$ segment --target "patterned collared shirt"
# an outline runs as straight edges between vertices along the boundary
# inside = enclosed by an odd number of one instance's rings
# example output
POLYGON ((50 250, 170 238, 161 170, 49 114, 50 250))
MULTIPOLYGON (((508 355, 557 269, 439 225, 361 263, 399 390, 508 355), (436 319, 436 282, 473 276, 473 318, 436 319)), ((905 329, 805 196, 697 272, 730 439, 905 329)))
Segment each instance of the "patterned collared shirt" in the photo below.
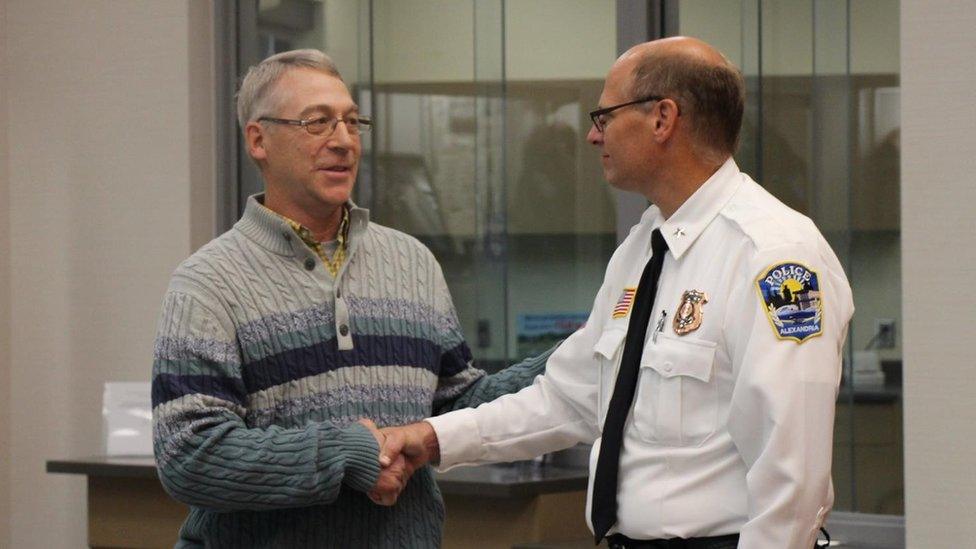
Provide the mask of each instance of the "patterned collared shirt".
POLYGON ((336 238, 337 244, 335 251, 330 259, 325 243, 316 240, 311 230, 298 222, 291 219, 262 205, 287 222, 288 224, 301 239, 307 245, 316 253, 332 276, 336 278, 346 255, 346 241, 349 223, 349 208, 343 205, 343 215, 336 238))

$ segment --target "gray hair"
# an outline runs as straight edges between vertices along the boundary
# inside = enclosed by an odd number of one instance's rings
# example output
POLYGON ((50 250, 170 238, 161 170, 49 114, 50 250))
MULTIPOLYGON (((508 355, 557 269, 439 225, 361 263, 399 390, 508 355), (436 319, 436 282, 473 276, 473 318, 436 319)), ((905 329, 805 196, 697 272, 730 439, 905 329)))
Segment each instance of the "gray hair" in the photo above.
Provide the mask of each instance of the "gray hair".
POLYGON ((297 68, 308 68, 321 71, 338 78, 342 78, 333 60, 327 54, 315 49, 299 49, 275 54, 250 67, 243 79, 237 95, 237 117, 242 131, 248 122, 272 112, 280 99, 274 85, 282 75, 289 70, 297 68))
POLYGON ((671 98, 678 104, 681 113, 690 119, 695 147, 700 155, 711 162, 719 163, 736 151, 744 111, 745 93, 744 79, 740 71, 725 57, 723 63, 713 64, 690 55, 661 54, 652 52, 643 55, 634 70, 632 92, 635 99, 655 95, 671 98))

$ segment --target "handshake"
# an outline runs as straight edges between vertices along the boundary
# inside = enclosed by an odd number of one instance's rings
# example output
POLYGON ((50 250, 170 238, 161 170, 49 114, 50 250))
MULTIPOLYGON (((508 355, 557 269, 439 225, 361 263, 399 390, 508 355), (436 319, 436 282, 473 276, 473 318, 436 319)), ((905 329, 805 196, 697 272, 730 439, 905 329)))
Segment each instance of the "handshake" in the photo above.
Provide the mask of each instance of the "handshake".
POLYGON ((436 434, 432 426, 424 421, 408 425, 378 429, 370 419, 362 419, 358 421, 370 430, 378 442, 380 449, 379 461, 382 468, 378 479, 368 494, 371 500, 379 505, 392 506, 397 500, 412 474, 418 469, 431 462, 436 464, 440 458, 440 450, 436 434))

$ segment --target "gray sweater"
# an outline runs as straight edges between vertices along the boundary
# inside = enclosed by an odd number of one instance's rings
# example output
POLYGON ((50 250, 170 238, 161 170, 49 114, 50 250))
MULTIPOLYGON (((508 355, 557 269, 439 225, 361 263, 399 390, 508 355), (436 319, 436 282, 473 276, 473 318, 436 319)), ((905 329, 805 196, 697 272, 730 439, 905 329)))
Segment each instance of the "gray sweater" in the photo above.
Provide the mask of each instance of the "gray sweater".
POLYGON ((444 514, 443 503, 429 467, 417 471, 393 508, 377 506, 365 496, 379 475, 376 440, 356 419, 371 418, 381 427, 414 422, 438 413, 485 402, 528 385, 543 369, 548 353, 490 376, 471 366, 471 353, 464 341, 439 264, 422 244, 403 233, 368 222, 368 212, 354 207, 351 212, 348 257, 335 280, 285 221, 259 204, 260 196, 250 198, 243 217, 232 229, 199 250, 176 269, 163 303, 155 348, 152 385, 155 453, 162 486, 175 498, 192 506, 177 547, 439 547, 444 514))

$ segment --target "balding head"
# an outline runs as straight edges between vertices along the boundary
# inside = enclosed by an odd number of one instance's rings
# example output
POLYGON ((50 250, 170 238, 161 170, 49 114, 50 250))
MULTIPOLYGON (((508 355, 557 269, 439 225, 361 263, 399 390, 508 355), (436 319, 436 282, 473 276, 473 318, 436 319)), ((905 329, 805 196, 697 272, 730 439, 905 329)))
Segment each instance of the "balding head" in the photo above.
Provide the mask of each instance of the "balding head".
POLYGON ((632 72, 631 93, 635 99, 655 95, 671 98, 677 103, 682 116, 690 120, 692 139, 699 150, 699 154, 712 163, 719 163, 735 152, 744 110, 744 82, 740 71, 716 49, 701 40, 688 37, 673 37, 640 44, 625 52, 618 60, 614 68, 632 72))
POLYGON ((656 40, 635 45, 622 55, 621 59, 653 53, 660 55, 682 56, 688 59, 697 60, 702 63, 715 65, 730 64, 723 54, 709 44, 697 38, 684 36, 675 36, 656 40))

